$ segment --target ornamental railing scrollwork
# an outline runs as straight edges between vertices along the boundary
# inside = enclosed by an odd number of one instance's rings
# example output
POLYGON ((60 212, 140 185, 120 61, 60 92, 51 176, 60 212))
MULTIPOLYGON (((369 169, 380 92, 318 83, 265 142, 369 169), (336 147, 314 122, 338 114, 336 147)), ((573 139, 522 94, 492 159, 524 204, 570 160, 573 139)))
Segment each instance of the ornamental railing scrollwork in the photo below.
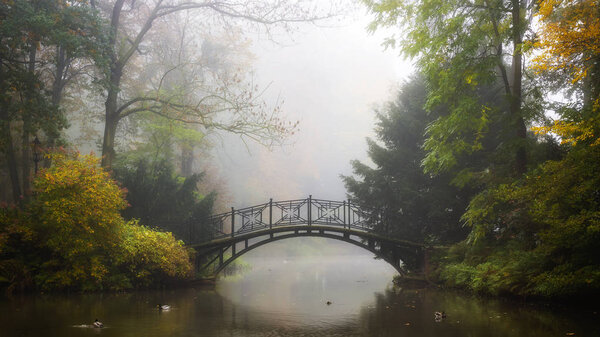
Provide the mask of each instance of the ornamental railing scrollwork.
POLYGON ((316 199, 310 198, 281 201, 270 201, 266 203, 240 209, 231 208, 230 212, 213 215, 207 221, 211 229, 209 230, 211 234, 208 240, 230 237, 261 230, 270 229, 280 226, 310 225, 333 226, 363 231, 370 231, 377 225, 381 218, 377 212, 362 208, 348 201, 339 201, 316 199))

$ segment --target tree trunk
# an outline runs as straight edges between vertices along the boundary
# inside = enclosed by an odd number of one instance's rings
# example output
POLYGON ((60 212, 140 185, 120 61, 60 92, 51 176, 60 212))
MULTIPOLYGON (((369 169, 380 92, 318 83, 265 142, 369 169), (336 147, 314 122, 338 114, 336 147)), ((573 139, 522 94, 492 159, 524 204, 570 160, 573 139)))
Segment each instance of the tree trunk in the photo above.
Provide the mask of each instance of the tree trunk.
POLYGON ((110 80, 110 85, 105 105, 106 110, 105 113, 105 124, 102 151, 102 159, 101 166, 108 169, 112 167, 115 157, 115 148, 114 150, 116 130, 120 117, 118 114, 117 101, 119 89, 120 89, 121 69, 116 66, 111 69, 110 80))
MULTIPOLYGON (((11 184, 13 202, 18 203, 21 194, 17 163, 13 146, 13 142, 11 134, 10 118, 8 108, 10 105, 11 96, 2 95, 0 98, 0 136, 2 140, 0 142, 0 151, 2 151, 6 159, 6 164, 8 171, 11 184)), ((7 91, 8 85, 6 79, 5 68, 0 57, 0 92, 4 93, 7 91)))
POLYGON ((114 144, 116 131, 118 123, 118 119, 114 118, 114 114, 109 115, 108 108, 108 103, 107 106, 107 111, 106 115, 104 133, 102 149, 102 155, 101 166, 109 170, 112 166, 116 155, 115 156, 114 144))
POLYGON ((517 174, 522 176, 526 171, 527 160, 526 143, 526 126, 522 114, 521 104, 522 96, 522 47, 523 19, 522 14, 525 8, 525 0, 512 0, 513 47, 512 68, 513 71, 512 77, 512 89, 510 107, 511 120, 514 128, 516 138, 515 169, 517 174))
POLYGON ((120 90, 120 83, 123 67, 119 61, 116 50, 117 48, 116 44, 121 11, 124 4, 125 0, 116 0, 112 11, 110 27, 111 27, 110 34, 109 43, 112 49, 111 62, 109 77, 109 85, 107 89, 107 97, 105 103, 105 124, 103 141, 101 166, 108 169, 112 167, 115 157, 114 144, 117 126, 120 118, 117 112, 118 108, 117 106, 118 94, 120 90))
POLYGON ((62 93, 65 83, 64 85, 65 70, 67 63, 64 47, 60 46, 60 44, 57 48, 56 63, 56 70, 55 77, 53 82, 52 91, 52 95, 51 99, 53 105, 59 105, 61 101, 62 97, 62 93))
MULTIPOLYGON (((56 51, 56 70, 54 76, 55 76, 52 87, 52 91, 51 102, 54 106, 59 107, 62 99, 62 94, 65 84, 64 78, 67 61, 65 51, 63 47, 59 45, 56 51)), ((56 145, 59 135, 57 129, 57 134, 47 134, 46 149, 52 150, 56 145)), ((45 158, 43 163, 44 167, 51 167, 51 158, 45 158)))
POLYGON ((22 133, 22 145, 21 152, 22 156, 21 160, 22 160, 21 166, 22 172, 21 174, 23 189, 22 188, 24 194, 28 194, 30 191, 31 169, 30 162, 31 158, 30 149, 31 145, 29 140, 30 136, 28 131, 28 127, 24 122, 22 133))
POLYGON ((17 204, 20 200, 21 194, 21 189, 18 172, 17 166, 17 162, 13 145, 12 140, 10 129, 10 122, 6 120, 2 124, 2 131, 0 134, 2 134, 4 138, 5 148, 5 152, 9 174, 11 182, 13 201, 17 204))
POLYGON ((182 144, 181 161, 181 175, 185 177, 189 177, 193 174, 193 170, 194 152, 193 144, 182 144))
POLYGON ((584 63, 584 66, 588 69, 586 76, 583 77, 583 110, 586 115, 581 117, 585 119, 591 118, 594 111, 594 105, 596 100, 600 98, 600 57, 595 56, 589 52, 584 54, 585 58, 589 58, 589 61, 584 63))
MULTIPOLYGON (((29 117, 25 115, 23 117, 22 141, 21 152, 21 166, 22 172, 21 176, 23 188, 23 193, 27 195, 30 190, 31 168, 30 162, 31 158, 30 149, 30 132, 31 126, 29 117)), ((37 47, 35 41, 30 47, 28 65, 28 71, 33 79, 35 76, 35 65, 37 53, 37 47)), ((33 94, 30 90, 31 97, 30 95, 27 99, 27 103, 30 105, 36 104, 31 98, 33 94)))

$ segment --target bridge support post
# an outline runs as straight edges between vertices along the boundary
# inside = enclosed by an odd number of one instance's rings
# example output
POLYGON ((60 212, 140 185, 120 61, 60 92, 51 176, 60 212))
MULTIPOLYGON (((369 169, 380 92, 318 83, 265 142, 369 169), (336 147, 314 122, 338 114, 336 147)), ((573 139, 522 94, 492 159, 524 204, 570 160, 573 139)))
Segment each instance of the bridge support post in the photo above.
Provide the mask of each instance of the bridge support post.
POLYGON ((231 207, 231 237, 234 237, 235 229, 234 230, 235 222, 235 214, 234 207, 231 207))
POLYGON ((309 195, 308 202, 307 216, 308 220, 308 226, 311 226, 312 218, 312 195, 309 195))
POLYGON ((272 229, 272 222, 273 216, 272 210, 273 200, 274 199, 270 198, 269 205, 269 229, 272 229))
POLYGON ((346 228, 346 201, 343 201, 343 227, 346 228))
POLYGON ((348 229, 350 229, 352 222, 352 216, 351 211, 352 213, 351 207, 351 203, 349 199, 347 203, 348 209, 348 229))

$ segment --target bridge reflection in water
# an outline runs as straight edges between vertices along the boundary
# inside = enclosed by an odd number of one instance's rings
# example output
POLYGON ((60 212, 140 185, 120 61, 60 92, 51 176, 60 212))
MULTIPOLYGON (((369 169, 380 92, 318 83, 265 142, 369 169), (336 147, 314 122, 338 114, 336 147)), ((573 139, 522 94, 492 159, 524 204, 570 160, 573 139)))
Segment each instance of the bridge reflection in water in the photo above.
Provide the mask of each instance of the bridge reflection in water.
POLYGON ((362 208, 347 201, 337 201, 316 199, 310 198, 282 201, 270 201, 266 203, 236 210, 232 207, 230 212, 214 215, 209 218, 207 223, 196 224, 204 229, 203 239, 189 244, 197 251, 196 267, 198 273, 215 276, 238 257, 253 249, 268 243, 284 239, 298 237, 320 237, 344 241, 366 249, 390 264, 402 275, 409 270, 416 271, 423 267, 426 247, 422 244, 390 237, 383 233, 388 226, 380 212, 362 208))

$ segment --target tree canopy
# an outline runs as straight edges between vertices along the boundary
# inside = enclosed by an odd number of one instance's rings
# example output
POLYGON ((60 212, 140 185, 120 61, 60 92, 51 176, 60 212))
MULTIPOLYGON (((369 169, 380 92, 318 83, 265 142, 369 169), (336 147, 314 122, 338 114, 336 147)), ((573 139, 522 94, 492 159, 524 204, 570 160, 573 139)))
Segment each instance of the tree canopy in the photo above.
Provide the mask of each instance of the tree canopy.
MULTIPOLYGON (((600 294, 600 262, 597 258, 599 193, 598 174, 598 31, 600 14, 595 1, 545 0, 412 1, 405 2, 364 0, 375 17, 370 28, 402 26, 400 37, 391 37, 385 42, 390 46, 399 47, 404 54, 415 59, 418 70, 423 73, 427 95, 421 114, 428 116, 427 125, 421 133, 423 140, 422 147, 404 144, 406 151, 423 151, 422 169, 434 177, 453 176, 452 180, 440 181, 440 188, 448 189, 452 186, 474 188, 468 196, 459 221, 469 232, 466 238, 438 256, 436 275, 440 283, 484 293, 570 299, 600 294)), ((384 172, 356 166, 357 175, 373 174, 368 181, 376 181, 386 176, 384 172)), ((350 192, 365 200, 370 197, 354 183, 347 185, 350 192)), ((404 196, 404 200, 418 200, 422 193, 411 191, 404 196)), ((412 131, 399 128, 398 135, 410 135, 412 131)), ((393 206, 402 203, 386 195, 393 206)), ((404 182, 404 186, 412 186, 413 178, 404 182)), ((375 163, 380 166, 379 156, 372 156, 375 163)))
POLYGON ((381 109, 376 112, 378 122, 375 130, 379 141, 369 140, 369 156, 375 165, 374 168, 358 161, 352 161, 353 170, 356 177, 343 177, 347 189, 353 201, 366 208, 381 210, 387 228, 377 228, 378 231, 403 239, 418 242, 436 243, 461 240, 465 234, 459 221, 468 201, 468 194, 449 184, 452 178, 449 174, 433 176, 422 171, 421 163, 426 155, 423 146, 426 127, 437 116, 426 113, 423 106, 426 100, 427 93, 423 79, 417 76, 404 85, 393 102, 389 102, 381 109))
POLYGON ((429 91, 425 109, 430 110, 440 105, 446 106, 447 113, 438 117, 428 128, 425 144, 426 154, 423 167, 429 172, 436 173, 446 171, 455 166, 461 154, 471 154, 482 149, 481 138, 488 130, 488 124, 493 114, 505 120, 502 132, 511 135, 503 145, 512 155, 513 174, 519 175, 526 171, 527 161, 526 123, 538 112, 536 104, 523 104, 537 97, 526 93, 535 89, 523 84, 523 40, 529 30, 534 3, 525 0, 497 1, 410 1, 404 2, 363 0, 375 17, 369 29, 375 30, 381 27, 402 27, 402 33, 388 38, 386 44, 399 47, 405 55, 415 59, 418 68, 426 78, 429 91), (498 85, 505 102, 494 101, 495 105, 482 100, 478 90, 481 85, 498 85))

